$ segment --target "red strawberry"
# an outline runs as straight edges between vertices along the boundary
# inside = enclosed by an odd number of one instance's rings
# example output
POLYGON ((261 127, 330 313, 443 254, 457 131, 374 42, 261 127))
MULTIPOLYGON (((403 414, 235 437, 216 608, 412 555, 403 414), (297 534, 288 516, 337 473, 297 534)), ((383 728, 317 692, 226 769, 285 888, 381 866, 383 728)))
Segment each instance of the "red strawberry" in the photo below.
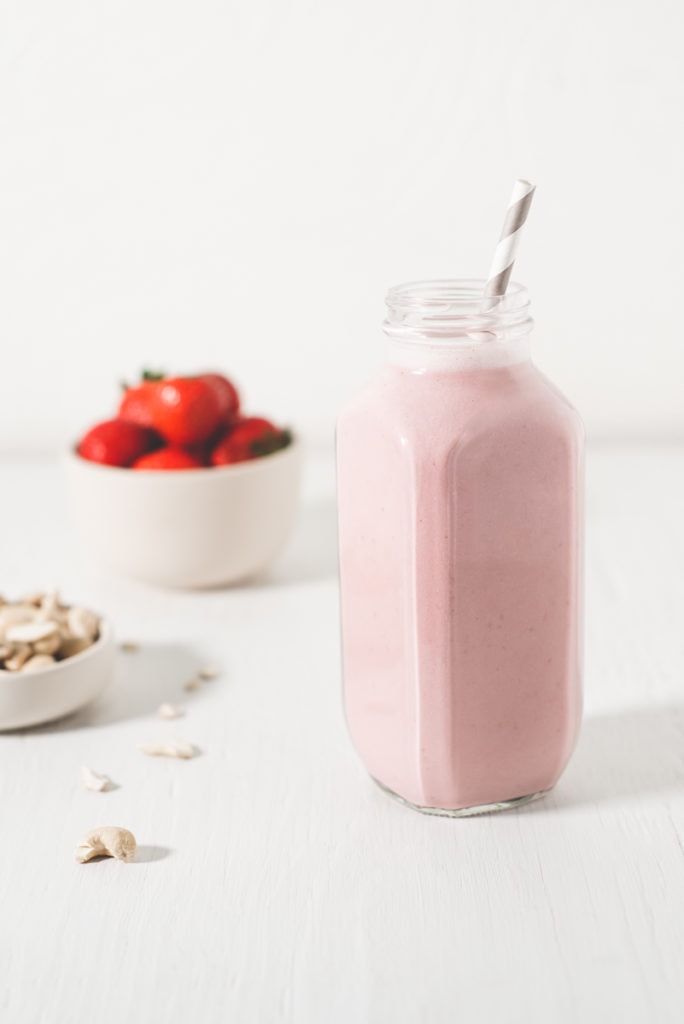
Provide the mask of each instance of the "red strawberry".
POLYGON ((209 438, 219 426, 221 415, 221 404, 213 388, 206 382, 199 378, 185 378, 179 377, 162 381, 155 389, 151 397, 151 405, 154 427, 173 445, 196 445, 209 438))
POLYGON ((85 459, 110 466, 127 467, 158 445, 159 440, 153 431, 136 424, 116 419, 102 422, 90 429, 81 440, 77 448, 78 454, 85 459))
POLYGON ((212 465, 217 466, 233 464, 271 453, 287 446, 291 440, 291 434, 286 430, 282 430, 266 419, 259 417, 250 417, 242 420, 217 444, 212 453, 211 459, 212 465))
POLYGON ((201 466, 206 467, 211 465, 210 459, 212 448, 210 440, 202 444, 185 446, 181 449, 186 452, 201 466))
POLYGON ((240 406, 240 398, 237 390, 231 381, 223 375, 216 373, 205 373, 198 378, 205 382, 213 389, 221 404, 221 422, 227 424, 232 423, 238 414, 240 406))
POLYGON ((118 414, 119 418, 131 422, 147 427, 153 427, 152 396, 163 378, 162 374, 153 373, 144 370, 141 381, 138 385, 130 387, 124 385, 125 390, 119 406, 118 414))
POLYGON ((131 467, 135 470, 184 470, 198 468, 202 468, 203 464, 200 460, 183 449, 170 446, 140 457, 131 467))

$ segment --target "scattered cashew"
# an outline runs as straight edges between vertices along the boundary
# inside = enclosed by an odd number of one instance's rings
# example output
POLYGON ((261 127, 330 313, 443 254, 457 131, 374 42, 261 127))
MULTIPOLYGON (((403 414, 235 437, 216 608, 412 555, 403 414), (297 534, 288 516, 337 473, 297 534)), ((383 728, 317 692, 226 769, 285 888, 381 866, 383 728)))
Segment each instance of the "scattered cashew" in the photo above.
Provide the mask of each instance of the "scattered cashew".
POLYGON ((213 666, 208 666, 198 671, 199 678, 205 681, 209 681, 217 678, 219 674, 219 670, 213 666))
POLYGON ((185 712, 176 706, 170 703, 162 703, 158 709, 158 716, 165 719, 175 719, 183 716, 185 712))
POLYGON ((87 766, 83 765, 81 769, 81 781, 83 788, 95 791, 102 792, 108 790, 111 786, 111 781, 108 776, 96 772, 87 766))
POLYGON ((140 648, 138 643, 131 641, 125 641, 119 644, 121 650, 126 653, 134 653, 138 652, 140 648))
POLYGON ((76 860, 82 864, 98 856, 112 857, 125 862, 132 862, 135 858, 137 846, 135 838, 131 832, 120 827, 112 826, 107 826, 94 829, 84 835, 79 842, 76 851, 76 860))
POLYGON ((138 749, 145 754, 151 756, 163 756, 184 759, 189 759, 195 756, 198 752, 194 746, 181 738, 177 737, 172 737, 144 743, 138 743, 138 749))
POLYGON ((206 666, 198 671, 196 677, 192 678, 184 684, 184 690, 191 692, 199 689, 202 683, 217 678, 219 674, 219 670, 212 666, 206 666))

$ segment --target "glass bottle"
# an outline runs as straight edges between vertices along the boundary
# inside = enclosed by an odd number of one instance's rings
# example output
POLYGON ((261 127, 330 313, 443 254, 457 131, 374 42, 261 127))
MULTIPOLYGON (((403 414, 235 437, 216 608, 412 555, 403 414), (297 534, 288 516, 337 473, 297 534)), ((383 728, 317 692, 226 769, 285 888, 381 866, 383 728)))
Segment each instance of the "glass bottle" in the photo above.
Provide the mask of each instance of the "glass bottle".
POLYGON ((389 291, 384 329, 389 338, 389 359, 380 373, 340 416, 337 436, 341 597, 345 710, 352 741, 371 776, 384 788, 421 811, 451 815, 473 814, 512 806, 541 796, 557 782, 576 743, 581 715, 583 458, 583 427, 573 407, 531 362, 529 301, 525 289, 516 284, 494 305, 482 303, 483 281, 433 281, 402 285, 389 291))

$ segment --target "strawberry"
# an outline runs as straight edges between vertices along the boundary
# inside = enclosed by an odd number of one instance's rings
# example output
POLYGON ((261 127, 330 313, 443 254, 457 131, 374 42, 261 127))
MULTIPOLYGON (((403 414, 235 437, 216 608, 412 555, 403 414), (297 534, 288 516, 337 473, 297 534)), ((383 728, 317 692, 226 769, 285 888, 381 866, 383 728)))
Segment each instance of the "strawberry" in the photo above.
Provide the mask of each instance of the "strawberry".
POLYGON ((181 448, 169 446, 143 456, 133 463, 133 470, 184 470, 198 468, 202 468, 203 464, 198 458, 181 448))
POLYGON ((200 444, 211 436, 219 426, 221 417, 221 403, 214 389, 206 382, 199 378, 188 378, 178 377, 161 381, 155 388, 150 398, 150 403, 154 427, 172 445, 193 445, 200 444))
POLYGON ((124 393, 119 406, 118 414, 119 418, 146 427, 153 427, 153 414, 151 404, 151 400, 155 390, 163 378, 162 374, 144 371, 140 384, 130 387, 124 384, 124 393))
POLYGON ((215 447, 211 456, 211 463, 215 466, 227 465, 244 461, 271 453, 287 446, 292 439, 289 431, 278 428, 269 420, 259 417, 249 417, 241 420, 215 447))
POLYGON ((207 383, 214 391, 221 404, 221 423, 226 424, 232 424, 235 420, 240 408, 240 398, 237 390, 231 381, 223 375, 216 373, 204 373, 198 378, 207 383))
POLYGON ((146 453, 150 451, 159 444, 158 436, 152 431, 140 425, 117 419, 100 422, 88 431, 78 445, 77 452, 83 459, 111 466, 124 467, 129 466, 146 453))
POLYGON ((211 440, 201 444, 183 446, 182 450, 188 453, 200 466, 207 467, 211 465, 210 459, 212 448, 211 440))

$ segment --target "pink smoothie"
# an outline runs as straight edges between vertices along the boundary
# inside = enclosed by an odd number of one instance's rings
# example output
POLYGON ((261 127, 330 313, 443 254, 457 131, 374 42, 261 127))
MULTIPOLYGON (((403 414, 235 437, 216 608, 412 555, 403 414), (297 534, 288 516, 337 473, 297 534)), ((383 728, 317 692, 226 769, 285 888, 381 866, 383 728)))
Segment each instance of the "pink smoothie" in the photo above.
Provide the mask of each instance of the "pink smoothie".
POLYGON ((546 791, 556 783, 574 747, 581 714, 581 654, 580 601, 582 429, 576 412, 529 360, 526 343, 462 345, 397 345, 389 363, 369 388, 342 414, 338 429, 339 521, 345 705, 351 739, 371 775, 389 789, 419 807, 456 810, 498 803, 546 791))

